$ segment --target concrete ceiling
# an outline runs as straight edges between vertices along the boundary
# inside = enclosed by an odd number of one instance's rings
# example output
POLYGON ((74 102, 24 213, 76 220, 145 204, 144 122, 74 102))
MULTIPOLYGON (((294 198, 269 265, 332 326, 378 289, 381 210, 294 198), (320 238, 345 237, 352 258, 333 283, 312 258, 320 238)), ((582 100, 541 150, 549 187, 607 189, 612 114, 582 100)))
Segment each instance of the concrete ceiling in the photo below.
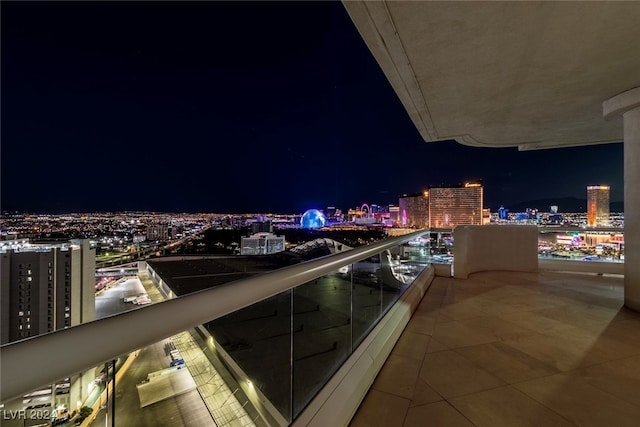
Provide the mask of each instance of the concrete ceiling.
POLYGON ((367 45, 380 65, 425 141, 453 139, 466 145, 497 147, 518 147, 522 150, 593 144, 623 141, 621 119, 603 120, 603 102, 615 95, 640 85, 640 2, 521 2, 343 1, 344 5, 367 45))

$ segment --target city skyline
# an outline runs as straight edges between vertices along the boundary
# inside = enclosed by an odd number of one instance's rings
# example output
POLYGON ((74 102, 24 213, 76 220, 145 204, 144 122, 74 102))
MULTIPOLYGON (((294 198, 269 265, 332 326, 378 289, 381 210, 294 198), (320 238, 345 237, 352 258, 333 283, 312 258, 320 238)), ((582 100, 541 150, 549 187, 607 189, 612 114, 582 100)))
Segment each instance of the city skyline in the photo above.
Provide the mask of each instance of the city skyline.
POLYGON ((170 212, 298 212, 333 205, 344 209, 364 203, 397 204, 400 194, 421 191, 429 186, 484 179, 486 206, 492 209, 534 199, 569 197, 585 198, 585 186, 596 183, 611 186, 611 202, 622 201, 622 143, 538 151, 468 147, 452 141, 425 144, 340 3, 104 3, 2 3, 2 210, 45 212, 147 211, 170 212))

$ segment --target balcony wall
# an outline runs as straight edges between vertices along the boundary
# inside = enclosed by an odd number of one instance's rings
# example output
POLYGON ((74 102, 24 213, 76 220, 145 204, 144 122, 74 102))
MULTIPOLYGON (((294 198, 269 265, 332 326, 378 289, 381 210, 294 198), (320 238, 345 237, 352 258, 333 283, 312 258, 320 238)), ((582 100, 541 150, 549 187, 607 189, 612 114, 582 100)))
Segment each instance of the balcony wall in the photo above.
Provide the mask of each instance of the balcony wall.
POLYGON ((532 272, 538 270, 538 256, 537 252, 538 236, 538 228, 533 225, 484 225, 480 226, 467 225, 455 227, 454 232, 455 251, 454 264, 454 277, 465 279, 472 273, 483 271, 513 271, 532 272))

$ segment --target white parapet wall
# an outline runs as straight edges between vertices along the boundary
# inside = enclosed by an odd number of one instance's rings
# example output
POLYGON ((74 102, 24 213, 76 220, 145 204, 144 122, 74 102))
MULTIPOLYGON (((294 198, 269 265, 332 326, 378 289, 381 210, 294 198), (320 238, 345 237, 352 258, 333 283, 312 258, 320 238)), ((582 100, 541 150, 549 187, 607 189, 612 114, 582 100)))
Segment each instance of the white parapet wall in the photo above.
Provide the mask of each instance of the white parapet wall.
POLYGON ((502 271, 517 271, 532 272, 538 270, 538 256, 537 252, 538 238, 538 228, 534 225, 465 225, 454 228, 454 278, 467 279, 470 273, 493 270, 502 271))
POLYGON ((602 274, 620 275, 620 276, 624 275, 624 263, 620 262, 585 261, 580 260, 544 259, 539 259, 539 270, 581 273, 586 273, 604 275, 602 274))

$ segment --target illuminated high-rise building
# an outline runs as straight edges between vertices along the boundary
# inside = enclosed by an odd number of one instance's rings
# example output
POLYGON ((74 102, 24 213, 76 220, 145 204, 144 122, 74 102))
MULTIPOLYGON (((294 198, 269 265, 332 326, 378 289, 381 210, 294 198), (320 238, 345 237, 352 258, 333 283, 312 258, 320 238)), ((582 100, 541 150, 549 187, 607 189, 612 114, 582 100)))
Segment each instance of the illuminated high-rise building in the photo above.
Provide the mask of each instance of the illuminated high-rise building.
POLYGON ((457 186, 435 187, 431 187, 428 192, 429 204, 429 228, 453 228, 458 225, 483 225, 483 186, 482 182, 468 182, 457 186))
POLYGON ((0 343, 4 344, 86 322, 95 319, 95 249, 89 246, 89 240, 73 240, 68 243, 60 244, 33 244, 7 241, 0 249, 0 278, 1 302, 0 343))
POLYGON ((400 224, 400 210, 399 206, 395 206, 391 205, 389 207, 389 220, 394 224, 400 224))
POLYGON ((428 191, 412 194, 405 194, 399 198, 399 217, 398 224, 403 227, 428 228, 429 226, 429 204, 428 191))
POLYGON ((399 200, 399 225, 407 227, 424 228, 453 228, 458 225, 483 225, 483 186, 482 181, 454 185, 433 187, 421 193, 401 196, 399 200))
POLYGON ((591 227, 602 226, 609 226, 610 202, 610 187, 606 185, 593 185, 591 186, 587 186, 587 225, 591 227))

